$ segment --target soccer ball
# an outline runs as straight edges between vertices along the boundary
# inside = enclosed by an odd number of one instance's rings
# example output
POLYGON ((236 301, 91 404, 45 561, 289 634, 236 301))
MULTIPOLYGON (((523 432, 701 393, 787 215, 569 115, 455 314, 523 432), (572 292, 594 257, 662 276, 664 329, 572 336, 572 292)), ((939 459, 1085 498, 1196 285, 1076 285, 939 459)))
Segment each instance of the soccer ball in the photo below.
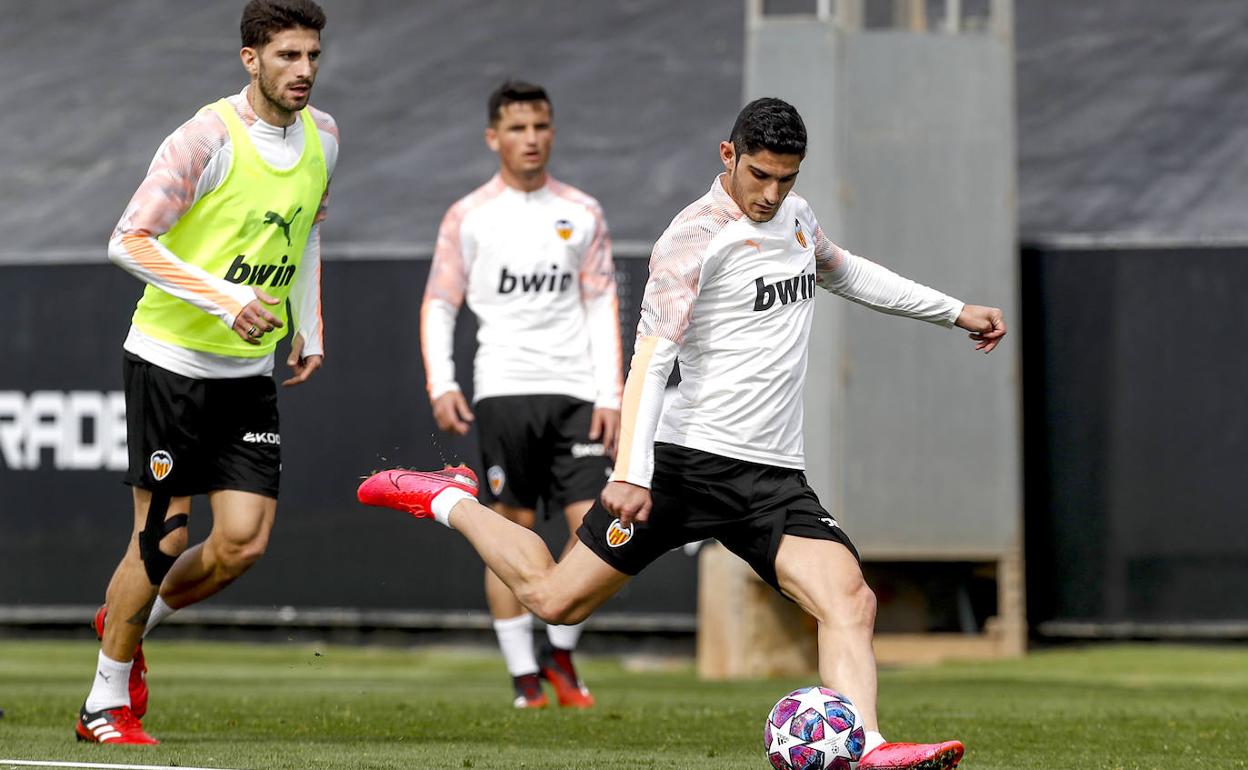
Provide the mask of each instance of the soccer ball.
POLYGON ((793 691, 779 700, 768 715, 764 730, 764 747, 771 765, 777 770, 850 770, 862 756, 866 735, 860 716, 848 698, 824 687, 812 686, 793 691))

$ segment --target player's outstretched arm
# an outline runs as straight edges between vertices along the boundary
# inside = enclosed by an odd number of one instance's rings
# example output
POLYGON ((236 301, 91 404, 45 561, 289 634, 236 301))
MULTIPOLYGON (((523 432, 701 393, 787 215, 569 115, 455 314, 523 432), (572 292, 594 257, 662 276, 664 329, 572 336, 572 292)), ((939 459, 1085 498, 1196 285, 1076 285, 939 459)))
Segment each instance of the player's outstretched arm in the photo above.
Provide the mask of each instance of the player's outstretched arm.
POLYGON ((954 324, 958 327, 970 331, 969 338, 977 342, 975 350, 982 350, 985 354, 991 352, 1005 335, 1007 331, 1003 313, 999 308, 966 304, 954 324))

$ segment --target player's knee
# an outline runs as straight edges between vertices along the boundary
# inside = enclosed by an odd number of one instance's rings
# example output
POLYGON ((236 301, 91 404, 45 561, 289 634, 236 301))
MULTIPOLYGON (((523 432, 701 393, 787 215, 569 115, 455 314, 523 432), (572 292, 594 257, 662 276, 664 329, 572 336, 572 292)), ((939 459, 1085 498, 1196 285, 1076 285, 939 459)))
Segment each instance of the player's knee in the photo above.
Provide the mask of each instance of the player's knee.
POLYGON ((838 627, 873 628, 876 615, 877 602, 875 594, 863 580, 839 590, 822 592, 815 600, 816 605, 813 613, 821 623, 838 627))
POLYGON ((159 586, 172 567, 178 556, 186 549, 189 514, 185 513, 168 514, 171 498, 166 492, 153 493, 149 503, 144 526, 137 534, 138 554, 150 583, 155 586, 159 586))
POLYGON ((174 557, 180 556, 187 548, 189 544, 189 534, 186 527, 180 527, 165 535, 159 545, 160 550, 174 557))
POLYGON ((583 608, 566 601, 548 602, 543 611, 537 615, 546 623, 560 625, 574 625, 586 620, 589 614, 583 608))
POLYGON ((845 619, 848 624, 873 628, 876 616, 877 600, 873 591, 863 580, 849 590, 845 598, 845 619))
POLYGON ((529 592, 528 597, 521 597, 522 603, 526 604, 534 614, 548 624, 569 625, 578 623, 586 619, 589 613, 573 598, 548 589, 538 588, 529 592))
POLYGON ((230 540, 221 544, 218 549, 221 566, 225 571, 236 577, 244 572, 257 562, 263 556, 267 549, 268 537, 262 533, 253 537, 239 540, 230 540))

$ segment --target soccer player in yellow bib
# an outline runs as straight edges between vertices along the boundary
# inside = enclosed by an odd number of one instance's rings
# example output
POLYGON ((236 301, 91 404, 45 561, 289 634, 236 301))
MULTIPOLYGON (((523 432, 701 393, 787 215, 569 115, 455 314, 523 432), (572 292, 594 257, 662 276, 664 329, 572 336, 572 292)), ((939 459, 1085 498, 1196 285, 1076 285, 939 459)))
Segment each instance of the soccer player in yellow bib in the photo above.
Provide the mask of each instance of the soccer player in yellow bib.
POLYGON ((339 136, 332 117, 307 105, 318 69, 325 14, 312 0, 250 0, 241 16, 241 61, 251 80, 241 92, 207 106, 172 133, 162 144, 109 242, 110 259, 146 283, 123 348, 129 463, 126 481, 133 489, 133 537, 107 588, 106 601, 94 618, 101 645, 92 687, 81 709, 75 733, 82 742, 156 744, 141 725, 149 700, 141 637, 172 612, 213 595, 243 574, 264 553, 275 517, 280 473, 280 435, 273 370, 274 348, 293 326, 288 387, 304 382, 322 365, 323 353, 320 302, 320 224, 325 215, 328 182, 336 162, 339 136), (188 548, 187 526, 191 495, 207 494, 214 522, 207 540, 188 548))

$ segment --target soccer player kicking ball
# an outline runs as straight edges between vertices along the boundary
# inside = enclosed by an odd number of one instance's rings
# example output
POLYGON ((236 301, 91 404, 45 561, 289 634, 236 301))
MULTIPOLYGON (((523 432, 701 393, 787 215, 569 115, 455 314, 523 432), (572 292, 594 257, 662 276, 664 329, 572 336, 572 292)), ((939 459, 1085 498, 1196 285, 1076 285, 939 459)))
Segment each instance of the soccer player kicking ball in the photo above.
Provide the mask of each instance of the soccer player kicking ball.
POLYGON ((802 398, 816 285, 879 311, 970 330, 976 350, 992 351, 1007 331, 1000 309, 966 304, 899 276, 830 242, 806 201, 791 192, 806 150, 806 128, 794 107, 778 99, 759 99, 745 106, 720 151, 725 169, 705 195, 678 215, 655 245, 622 412, 620 448, 612 477, 578 532, 580 542, 556 565, 539 538, 476 503, 476 480, 465 467, 429 472, 393 470, 373 475, 359 488, 359 500, 433 518, 463 534, 495 572, 534 613, 554 623, 582 620, 655 559, 680 544, 713 537, 746 561, 770 585, 817 619, 821 682, 853 700, 869 733, 859 769, 904 768, 939 770, 955 767, 963 755, 962 743, 914 744, 884 742, 876 718, 876 668, 872 648, 876 598, 864 581, 855 547, 816 498, 803 476, 802 398), (677 357, 683 374, 678 392, 664 407, 663 390, 677 357))
POLYGON ((251 0, 243 10, 241 59, 251 81, 241 92, 206 107, 165 139, 108 244, 110 259, 147 283, 123 348, 129 463, 125 481, 134 489, 133 537, 109 584, 105 604, 93 621, 101 642, 97 670, 75 728, 78 740, 103 743, 156 744, 140 725, 149 701, 141 637, 171 612, 211 596, 242 575, 264 553, 275 517, 280 473, 280 434, 273 371, 273 351, 286 332, 286 302, 289 298, 297 326, 288 363, 295 372, 283 385, 302 384, 320 367, 323 355, 320 306, 319 223, 324 218, 328 182, 337 158, 337 130, 331 116, 307 106, 317 72, 324 13, 312 0, 251 0), (208 494, 214 524, 205 542, 186 548, 191 495, 208 494))
MULTIPOLYGON (((568 525, 568 549, 577 542, 575 533, 607 479, 619 424, 621 361, 617 298, 610 239, 601 207, 592 197, 549 176, 546 170, 554 136, 552 107, 544 88, 508 80, 489 96, 486 143, 499 157, 499 171, 492 179, 451 206, 442 222, 422 307, 421 338, 430 401, 439 429, 463 435, 475 419, 488 483, 487 500, 499 515, 532 530, 539 500, 545 500, 547 512, 561 511, 568 525), (455 377, 452 343, 456 317, 465 299, 479 322, 474 372, 474 409, 470 409, 455 377)), ((571 657, 581 634, 581 624, 549 625, 537 655, 533 651, 533 617, 492 570, 485 569, 486 594, 498 640, 513 683, 516 708, 540 708, 549 705, 538 675, 551 682, 560 706, 591 707, 594 699, 579 677, 571 657)))

